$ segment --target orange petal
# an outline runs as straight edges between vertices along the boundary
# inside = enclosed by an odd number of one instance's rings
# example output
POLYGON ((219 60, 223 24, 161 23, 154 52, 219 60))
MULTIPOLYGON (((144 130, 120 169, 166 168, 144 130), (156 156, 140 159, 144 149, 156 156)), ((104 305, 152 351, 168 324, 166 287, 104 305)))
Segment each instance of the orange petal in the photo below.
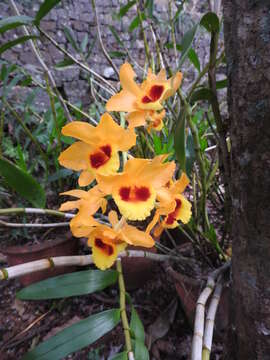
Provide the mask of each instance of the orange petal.
POLYGON ((88 165, 88 155, 92 148, 91 146, 83 142, 76 142, 70 146, 65 150, 61 153, 58 159, 60 164, 65 167, 74 170, 78 171, 83 169, 87 169, 88 165))
POLYGON ((129 128, 132 129, 140 126, 145 125, 146 121, 146 118, 147 112, 141 111, 135 111, 131 113, 130 112, 127 116, 127 119, 129 123, 129 128))
POLYGON ((135 111, 137 110, 136 103, 136 96, 131 93, 131 92, 124 90, 117 94, 112 96, 108 101, 106 105, 106 110, 109 111, 117 111, 130 112, 135 111))
POLYGON ((89 170, 83 170, 80 175, 78 180, 79 186, 86 186, 90 184, 94 181, 95 177, 89 170))
POLYGON ((60 193, 60 195, 67 195, 72 196, 74 197, 83 199, 88 197, 88 192, 83 190, 75 189, 74 190, 70 190, 65 192, 60 193))
POLYGON ((141 246, 149 248, 153 247, 155 243, 153 239, 150 235, 145 232, 139 230, 135 227, 127 224, 122 228, 121 235, 122 239, 129 244, 136 246, 141 246))
POLYGON ((70 136, 76 138, 85 142, 92 142, 92 132, 95 131, 95 127, 89 124, 89 123, 78 121, 74 121, 62 127, 62 134, 66 136, 70 136))
POLYGON ((117 212, 112 210, 112 211, 109 212, 108 216, 109 220, 113 227, 119 222, 117 212))
POLYGON ((99 137, 102 138, 109 143, 116 146, 118 150, 126 151, 136 144, 136 135, 134 131, 126 129, 118 125, 108 113, 105 113, 101 118, 96 132, 99 137))
POLYGON ((172 187, 174 193, 182 193, 185 189, 189 183, 189 180, 186 174, 184 173, 183 172, 180 178, 180 179, 175 182, 172 187))
POLYGON ((163 67, 157 75, 157 80, 166 81, 166 71, 163 67))
POLYGON ((172 177, 174 173, 175 169, 175 163, 173 162, 168 162, 163 164, 158 162, 157 160, 153 159, 153 161, 145 167, 141 178, 142 183, 151 183, 153 187, 157 189, 161 187, 167 183, 172 177))
POLYGON ((78 201, 68 201, 62 204, 61 205, 59 209, 61 211, 67 211, 79 208, 80 202, 80 200, 76 200, 78 201))
POLYGON ((126 63, 122 65, 120 69, 120 82, 122 86, 123 89, 128 91, 136 96, 139 96, 141 92, 140 88, 139 87, 134 80, 134 79, 136 76, 136 75, 131 66, 129 63, 126 63))

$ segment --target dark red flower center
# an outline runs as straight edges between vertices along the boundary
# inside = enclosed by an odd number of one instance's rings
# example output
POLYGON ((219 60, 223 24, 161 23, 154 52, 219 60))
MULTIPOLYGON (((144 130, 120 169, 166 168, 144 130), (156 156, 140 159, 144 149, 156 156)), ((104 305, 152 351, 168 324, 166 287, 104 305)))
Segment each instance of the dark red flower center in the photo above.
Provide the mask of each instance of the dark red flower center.
POLYGON ((92 167, 96 169, 108 162, 111 157, 112 149, 110 145, 106 145, 102 146, 95 152, 91 154, 90 155, 90 162, 92 167))
POLYGON ((173 224, 176 219, 180 208, 182 203, 180 199, 175 199, 176 203, 176 206, 173 212, 172 212, 168 215, 166 220, 166 224, 171 225, 173 224))
POLYGON ((106 255, 111 256, 114 252, 113 246, 110 245, 103 242, 102 239, 98 238, 95 238, 95 246, 104 252, 106 255))
POLYGON ((149 188, 144 186, 139 187, 135 186, 136 187, 121 187, 119 191, 119 194, 122 200, 124 201, 137 202, 142 201, 146 201, 150 198, 151 194, 149 188))
POLYGON ((160 99, 161 96, 164 90, 164 86, 162 85, 153 85, 150 90, 148 96, 146 94, 142 99, 142 103, 146 104, 149 103, 154 102, 160 99))
POLYGON ((161 96, 163 92, 164 88, 164 86, 162 85, 156 85, 152 86, 149 93, 150 97, 152 100, 153 101, 157 101, 161 96))

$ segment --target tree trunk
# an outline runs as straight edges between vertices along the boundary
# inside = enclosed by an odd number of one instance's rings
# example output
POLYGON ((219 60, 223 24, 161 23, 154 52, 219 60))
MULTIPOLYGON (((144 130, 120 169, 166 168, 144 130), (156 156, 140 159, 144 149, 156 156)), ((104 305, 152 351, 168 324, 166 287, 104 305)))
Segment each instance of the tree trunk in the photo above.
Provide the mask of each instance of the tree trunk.
POLYGON ((225 45, 227 61, 228 81, 228 99, 230 120, 231 148, 231 188, 233 209, 232 210, 232 239, 233 245, 232 268, 232 302, 231 311, 232 319, 230 333, 231 345, 226 359, 249 360, 270 360, 270 216, 269 212, 270 196, 270 81, 270 0, 223 0, 225 45))

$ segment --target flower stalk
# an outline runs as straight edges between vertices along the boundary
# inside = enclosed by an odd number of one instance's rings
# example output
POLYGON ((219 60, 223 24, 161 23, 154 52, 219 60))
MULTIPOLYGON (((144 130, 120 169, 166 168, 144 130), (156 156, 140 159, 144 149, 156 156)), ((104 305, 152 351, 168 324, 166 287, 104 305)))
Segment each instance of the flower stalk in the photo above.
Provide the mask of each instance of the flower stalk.
POLYGON ((122 270, 122 266, 121 259, 118 258, 116 263, 116 267, 118 272, 118 278, 120 297, 120 306, 121 318, 124 331, 125 338, 126 348, 128 355, 129 360, 134 359, 134 355, 133 355, 131 342, 130 329, 127 316, 126 309, 126 305, 125 300, 126 296, 124 279, 122 270))

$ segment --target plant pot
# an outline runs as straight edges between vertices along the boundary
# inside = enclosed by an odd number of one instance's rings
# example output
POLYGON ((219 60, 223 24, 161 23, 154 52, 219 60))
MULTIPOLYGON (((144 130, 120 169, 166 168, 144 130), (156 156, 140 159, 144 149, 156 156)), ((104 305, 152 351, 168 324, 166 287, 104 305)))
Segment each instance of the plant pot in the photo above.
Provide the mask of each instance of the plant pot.
MULTIPOLYGON (((9 266, 12 266, 37 260, 58 256, 65 256, 76 255, 78 252, 78 239, 72 237, 70 233, 68 232, 61 237, 55 240, 47 240, 41 244, 37 244, 29 245, 27 244, 19 246, 12 246, 5 249, 1 249, 2 253, 7 256, 7 261, 9 266)), ((69 272, 75 271, 76 267, 64 266, 65 267, 52 268, 36 272, 21 276, 19 280, 24 287, 31 284, 42 280, 69 272)))
MULTIPOLYGON (((153 260, 145 258, 141 258, 124 257, 122 260, 123 273, 125 282, 126 290, 134 290, 142 287, 149 281, 154 277, 155 270, 157 265, 157 262, 153 260)), ((127 250, 141 250, 154 253, 157 251, 155 247, 149 249, 149 248, 130 246, 128 246, 127 250)))

